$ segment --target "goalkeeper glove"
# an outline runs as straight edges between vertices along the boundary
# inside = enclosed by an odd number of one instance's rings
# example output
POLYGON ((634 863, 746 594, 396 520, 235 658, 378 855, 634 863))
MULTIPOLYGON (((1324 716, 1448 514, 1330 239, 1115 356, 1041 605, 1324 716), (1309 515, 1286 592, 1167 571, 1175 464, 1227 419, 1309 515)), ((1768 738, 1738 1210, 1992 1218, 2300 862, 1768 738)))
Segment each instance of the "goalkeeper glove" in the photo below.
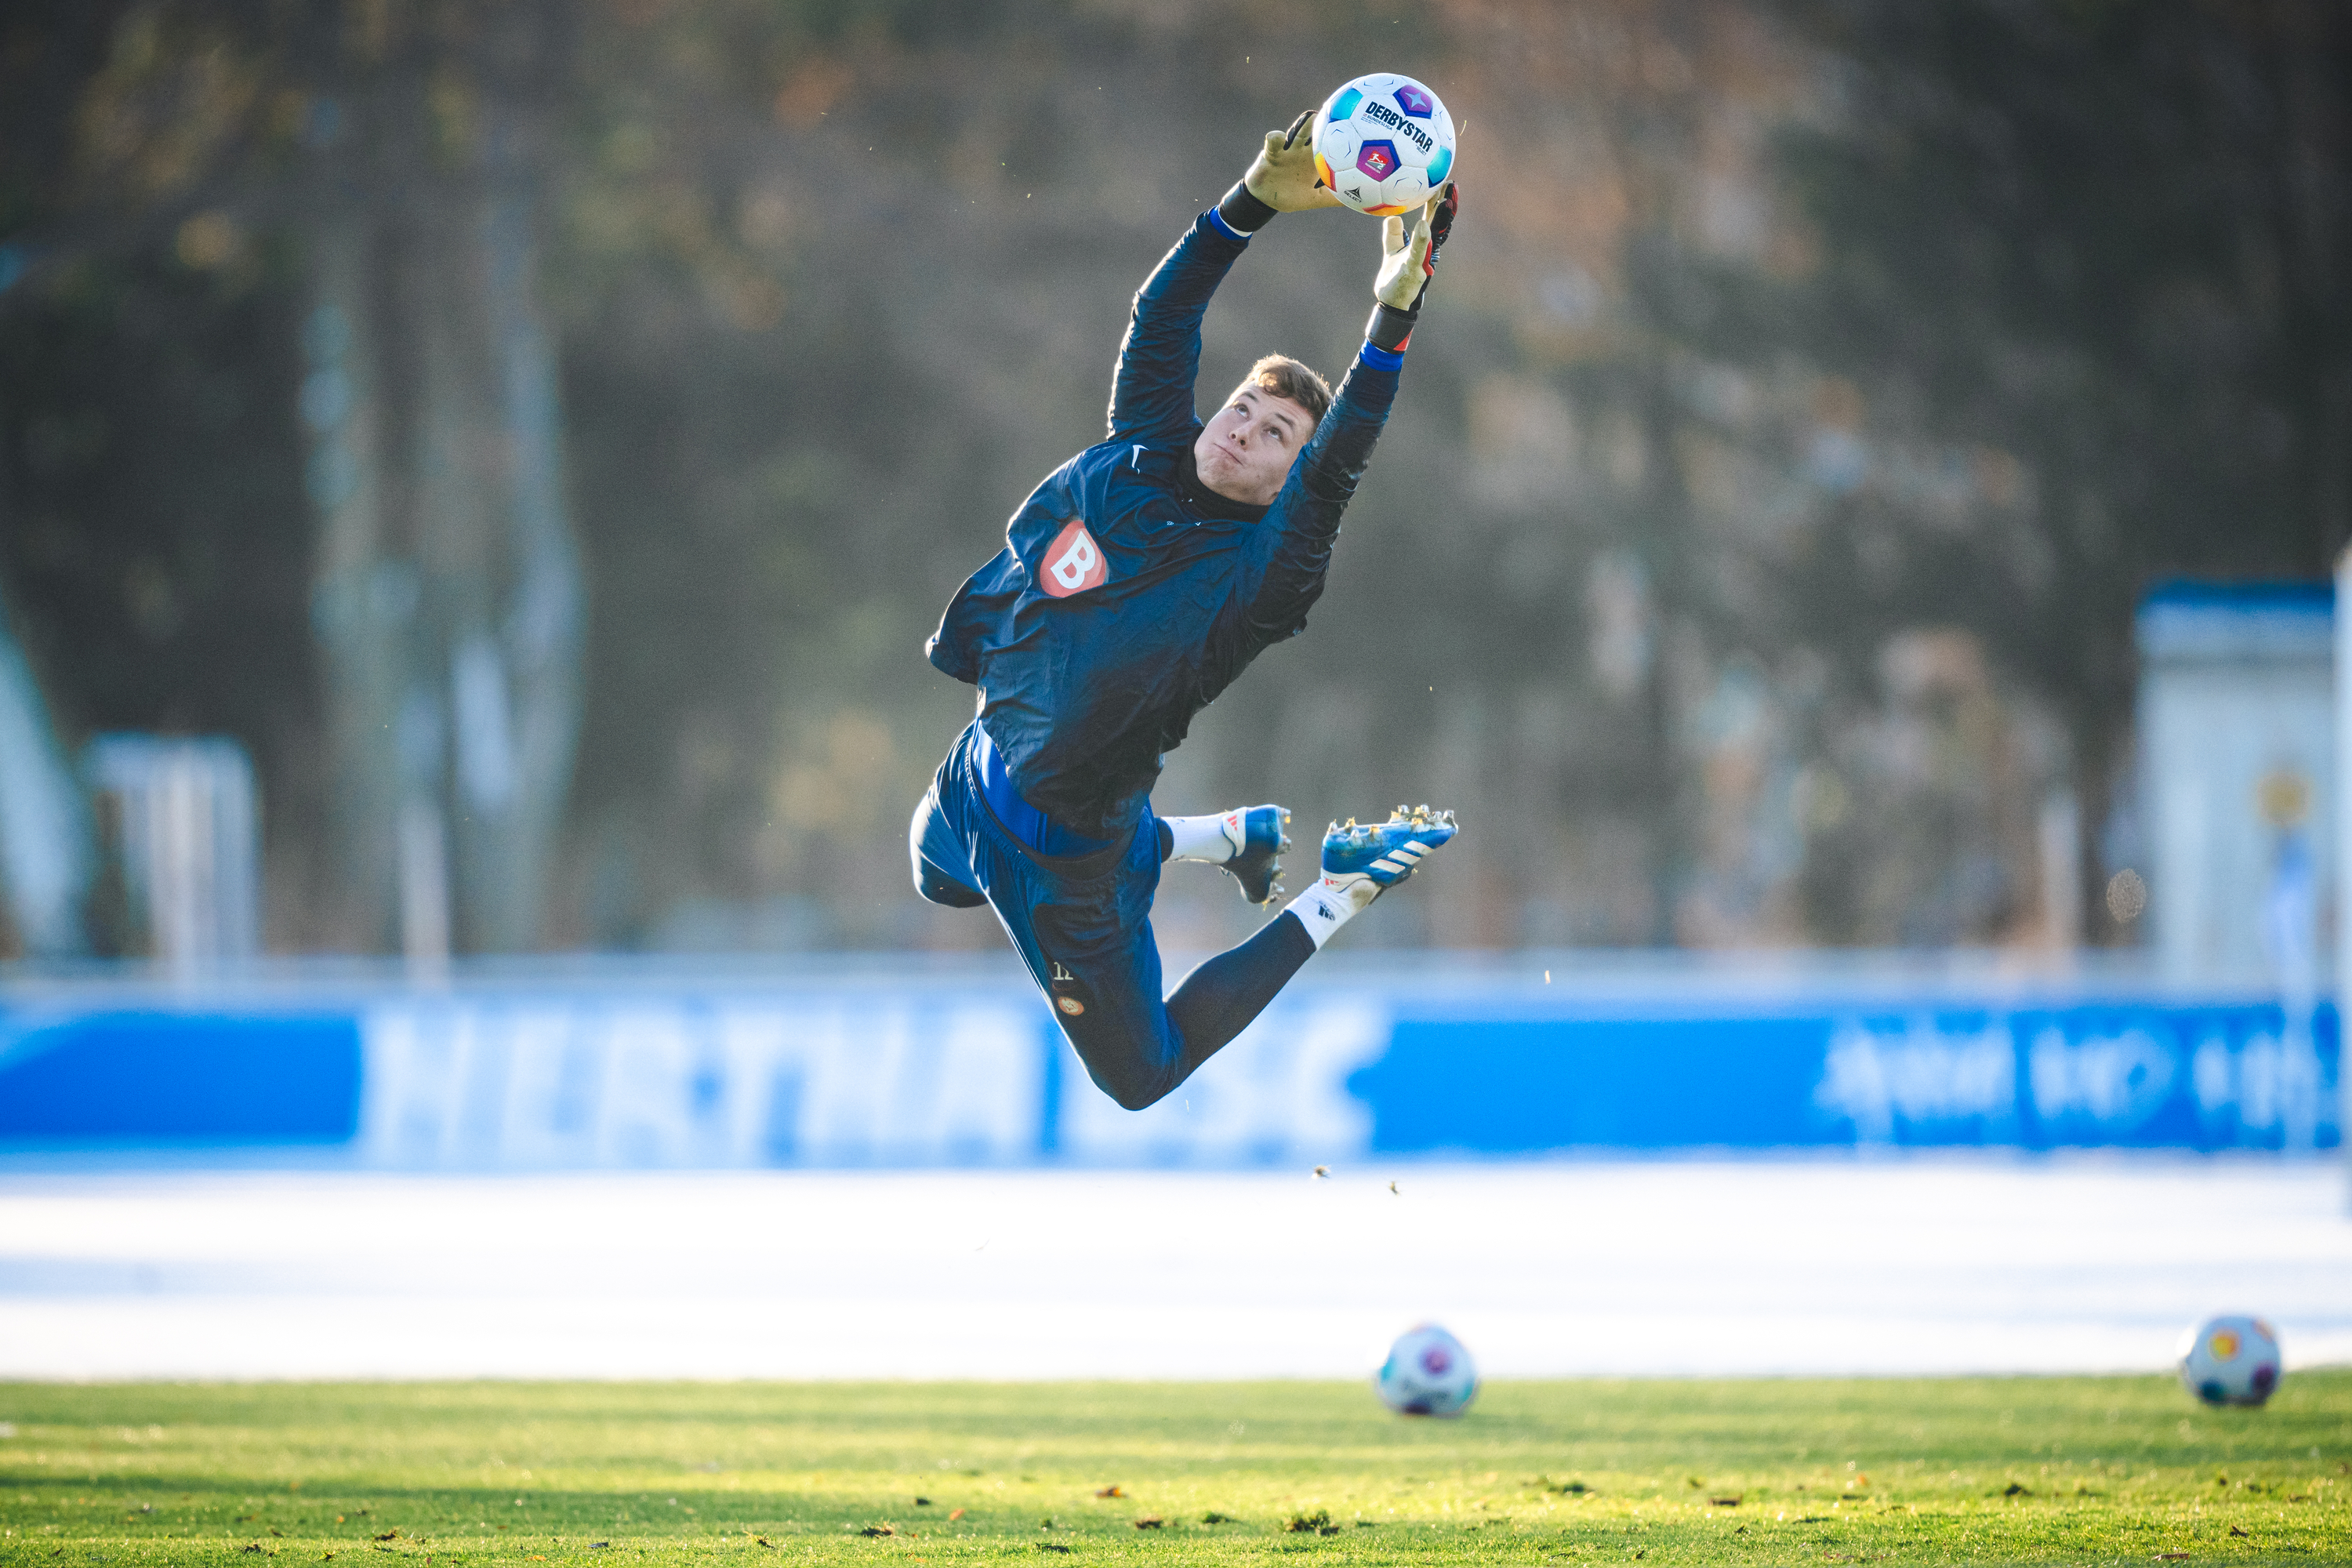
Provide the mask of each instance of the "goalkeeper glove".
POLYGON ((1336 196, 1320 184, 1308 132, 1315 111, 1302 112, 1286 131, 1267 132, 1262 148, 1244 176, 1218 204, 1219 216, 1235 231, 1245 236, 1257 230, 1277 212, 1306 211, 1339 205, 1336 196))
POLYGON ((1389 217, 1383 227, 1384 258, 1375 281, 1376 308, 1367 326, 1366 341, 1385 351, 1401 352, 1409 340, 1427 289, 1459 210, 1458 184, 1450 182, 1424 205, 1423 221, 1407 240, 1402 216, 1389 217))

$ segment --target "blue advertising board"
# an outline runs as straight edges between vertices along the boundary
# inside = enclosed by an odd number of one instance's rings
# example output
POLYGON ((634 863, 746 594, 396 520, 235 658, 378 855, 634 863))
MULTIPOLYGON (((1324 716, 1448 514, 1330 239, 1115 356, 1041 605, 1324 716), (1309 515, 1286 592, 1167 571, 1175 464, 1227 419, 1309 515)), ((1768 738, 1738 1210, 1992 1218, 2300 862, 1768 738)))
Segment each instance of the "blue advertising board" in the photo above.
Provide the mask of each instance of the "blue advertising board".
POLYGON ((766 984, 470 987, 441 995, 391 992, 294 1005, 91 997, 0 1008, 0 1151, 228 1147, 334 1150, 356 1163, 407 1169, 1116 1164, 1237 1166, 1363 1156, 1524 1157, 1577 1152, 1946 1147, 2317 1151, 2339 1145, 2340 1028, 2332 1003, 2299 1011, 2257 997, 2042 995, 1973 1000, 1947 987, 1845 997, 1819 985, 1756 995, 1678 986, 1597 996, 1517 981, 1299 985, 1167 1101, 1131 1114, 1096 1092, 1033 993, 1003 980, 938 981, 874 973, 766 984))
POLYGON ((2336 1142, 2337 1018, 2326 1004, 2298 1030, 2276 1004, 2107 1003, 2063 1007, 1868 1007, 1682 1016, 1508 1017, 1397 1017, 1384 1053, 1349 1079, 1375 1118, 1370 1147, 1386 1152, 1532 1153, 1564 1148, 1760 1148, 1834 1145, 2314 1149, 2336 1142))

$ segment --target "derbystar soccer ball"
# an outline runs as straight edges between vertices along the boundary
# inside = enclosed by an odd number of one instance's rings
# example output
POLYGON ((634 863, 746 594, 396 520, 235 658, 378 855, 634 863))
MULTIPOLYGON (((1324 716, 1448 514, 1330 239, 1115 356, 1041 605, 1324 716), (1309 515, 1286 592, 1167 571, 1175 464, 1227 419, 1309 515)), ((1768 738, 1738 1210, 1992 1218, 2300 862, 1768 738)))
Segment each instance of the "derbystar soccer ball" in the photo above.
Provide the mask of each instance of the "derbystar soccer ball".
POLYGON ((1421 1325, 1398 1338, 1375 1379, 1379 1397, 1393 1411, 1407 1415, 1460 1416, 1475 1395, 1477 1381, 1475 1366, 1465 1348, 1448 1331, 1434 1325, 1421 1325))
POLYGON ((2185 1386, 2205 1403, 2214 1405, 2261 1405, 2276 1388, 2283 1364, 2276 1333, 2259 1317, 2226 1314, 2208 1321, 2184 1338, 2179 1355, 2179 1374, 2185 1386))
POLYGON ((1409 77, 1377 73, 1357 79, 1339 89, 1319 111, 1311 132, 1318 175, 1342 203, 1359 212, 1381 216, 1401 214, 1426 201, 1449 178, 1454 160, 1455 132, 1449 112, 1431 89, 1409 77))

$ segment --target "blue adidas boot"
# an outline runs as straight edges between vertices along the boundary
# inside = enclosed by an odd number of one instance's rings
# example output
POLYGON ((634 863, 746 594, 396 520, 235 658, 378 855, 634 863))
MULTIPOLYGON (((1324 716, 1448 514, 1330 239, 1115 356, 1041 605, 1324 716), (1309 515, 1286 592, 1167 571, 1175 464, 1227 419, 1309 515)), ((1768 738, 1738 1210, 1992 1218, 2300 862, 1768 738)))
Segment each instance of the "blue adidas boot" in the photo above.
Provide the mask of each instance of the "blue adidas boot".
POLYGON ((1225 871, 1234 878, 1246 902, 1266 906, 1282 894, 1280 856, 1293 846, 1286 833, 1291 812, 1276 805, 1265 805, 1224 813, 1220 825, 1227 840, 1234 846, 1232 857, 1223 864, 1225 871))
POLYGON ((1364 826, 1351 818, 1344 825, 1333 823, 1325 835, 1321 855, 1321 889, 1326 894, 1347 900, 1351 912, 1360 911, 1385 890, 1409 879, 1427 857, 1455 837, 1459 829, 1452 811, 1433 812, 1426 805, 1416 807, 1398 806, 1388 822, 1364 826))

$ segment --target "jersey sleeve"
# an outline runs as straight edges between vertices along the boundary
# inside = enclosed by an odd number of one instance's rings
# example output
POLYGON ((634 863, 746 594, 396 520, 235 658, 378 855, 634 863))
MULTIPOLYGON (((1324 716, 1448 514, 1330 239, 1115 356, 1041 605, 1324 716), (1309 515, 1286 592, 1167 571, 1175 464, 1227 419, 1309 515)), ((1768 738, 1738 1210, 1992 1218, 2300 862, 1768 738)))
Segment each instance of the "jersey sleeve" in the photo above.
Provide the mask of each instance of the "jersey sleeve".
POLYGON ((1367 343, 1254 536, 1252 568, 1244 586, 1243 631, 1253 651, 1293 636, 1304 627, 1307 611, 1321 594, 1343 511, 1353 495, 1388 417, 1401 377, 1402 356, 1367 343))
POLYGON ((1201 325, 1211 298, 1249 238, 1213 209, 1202 214, 1158 266, 1135 298, 1129 325, 1117 362, 1108 423, 1109 439, 1158 445, 1189 437, 1196 421, 1194 393, 1201 346, 1201 325))

